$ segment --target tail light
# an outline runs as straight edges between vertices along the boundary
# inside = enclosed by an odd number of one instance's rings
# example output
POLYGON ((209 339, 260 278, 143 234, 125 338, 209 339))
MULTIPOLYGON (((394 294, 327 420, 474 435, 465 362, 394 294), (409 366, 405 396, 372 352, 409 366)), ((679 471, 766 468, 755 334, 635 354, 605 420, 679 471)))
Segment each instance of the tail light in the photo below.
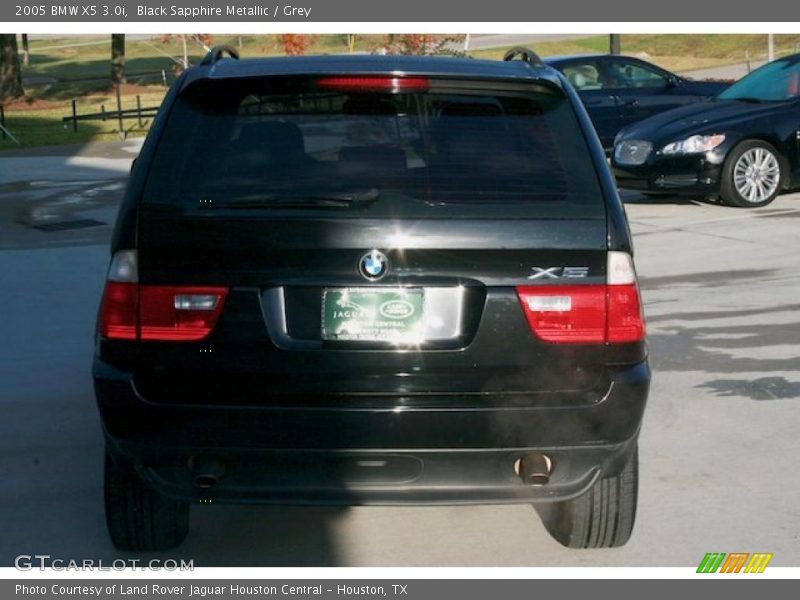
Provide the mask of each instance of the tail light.
POLYGON ((317 87, 327 91, 380 92, 419 91, 425 91, 429 89, 429 80, 424 77, 397 77, 375 76, 336 76, 334 77, 324 77, 317 80, 317 87))
POLYGON ((608 252, 607 284, 521 286, 517 288, 517 293, 529 326, 536 336, 547 342, 565 344, 591 344, 637 342, 645 338, 645 328, 639 292, 632 260, 626 252, 608 252))
POLYGON ((222 311, 228 291, 226 287, 154 285, 143 285, 138 283, 136 251, 122 251, 115 254, 112 260, 100 310, 99 331, 101 336, 110 339, 179 341, 194 341, 203 339, 213 330, 222 311))
POLYGON ((611 343, 621 343, 642 341, 645 337, 645 323, 635 270, 631 256, 625 252, 608 252, 607 287, 606 293, 607 305, 607 327, 606 342, 611 343))
POLYGON ((143 340, 191 341, 203 339, 212 331, 221 313, 227 292, 227 288, 213 287, 139 285, 139 337, 143 340))
POLYGON ((137 284, 111 281, 107 281, 102 301, 99 326, 100 335, 110 339, 123 339, 132 340, 137 339, 137 308, 138 297, 137 284))

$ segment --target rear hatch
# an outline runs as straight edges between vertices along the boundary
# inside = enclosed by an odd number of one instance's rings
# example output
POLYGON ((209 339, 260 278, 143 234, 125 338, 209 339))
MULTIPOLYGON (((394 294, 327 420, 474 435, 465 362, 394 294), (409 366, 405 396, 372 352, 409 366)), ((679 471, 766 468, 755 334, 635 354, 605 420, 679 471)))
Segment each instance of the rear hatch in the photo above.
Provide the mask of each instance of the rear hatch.
POLYGON ((175 403, 312 405, 322 403, 464 404, 494 402, 545 403, 561 392, 582 401, 597 401, 606 389, 603 336, 580 338, 580 323, 563 323, 567 337, 537 336, 521 290, 550 289, 558 304, 564 287, 606 284, 607 238, 605 203, 583 132, 563 91, 551 83, 351 75, 308 77, 259 77, 195 81, 177 97, 150 169, 138 216, 139 338, 134 377, 138 392, 150 401, 175 403), (191 331, 193 314, 207 326, 197 334, 163 335, 156 325, 146 334, 147 320, 174 310, 191 331))

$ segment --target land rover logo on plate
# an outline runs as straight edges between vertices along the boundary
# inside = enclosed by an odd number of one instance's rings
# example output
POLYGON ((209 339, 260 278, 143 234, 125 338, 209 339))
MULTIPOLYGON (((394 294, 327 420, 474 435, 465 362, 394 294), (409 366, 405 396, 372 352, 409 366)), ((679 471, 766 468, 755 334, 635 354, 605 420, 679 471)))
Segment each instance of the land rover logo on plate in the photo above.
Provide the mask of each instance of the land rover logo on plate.
POLYGON ((404 319, 412 316, 415 311, 415 307, 409 302, 405 300, 391 300, 380 305, 379 310, 380 313, 383 317, 391 319, 404 319))
POLYGON ((389 262, 387 257, 380 251, 373 249, 361 258, 358 265, 360 274, 367 279, 373 281, 379 280, 388 272, 389 262))

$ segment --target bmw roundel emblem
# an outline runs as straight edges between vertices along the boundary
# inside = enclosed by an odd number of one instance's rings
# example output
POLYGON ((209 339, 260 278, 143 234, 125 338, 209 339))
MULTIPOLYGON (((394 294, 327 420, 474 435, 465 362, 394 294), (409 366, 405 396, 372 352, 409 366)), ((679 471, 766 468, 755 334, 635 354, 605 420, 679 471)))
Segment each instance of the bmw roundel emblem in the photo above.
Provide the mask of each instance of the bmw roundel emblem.
POLYGON ((359 260, 358 268, 362 276, 369 280, 374 281, 381 279, 388 272, 389 264, 388 258, 380 251, 373 249, 359 260))

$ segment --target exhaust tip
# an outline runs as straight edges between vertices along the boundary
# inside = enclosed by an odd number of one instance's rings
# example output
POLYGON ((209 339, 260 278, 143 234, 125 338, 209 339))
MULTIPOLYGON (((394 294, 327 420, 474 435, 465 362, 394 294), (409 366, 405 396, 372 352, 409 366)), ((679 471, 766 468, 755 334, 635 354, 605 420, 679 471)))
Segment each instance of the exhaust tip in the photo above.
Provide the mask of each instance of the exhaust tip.
POLYGON ((188 462, 188 466, 190 470, 195 476, 195 485, 200 488, 207 489, 216 486, 225 474, 227 469, 226 464, 222 458, 216 456, 198 455, 190 458, 188 462))
POLYGON ((528 485, 539 486, 549 483, 550 477, 553 471, 553 461, 548 455, 541 453, 536 453, 521 457, 514 463, 514 469, 516 473, 524 483, 528 485))

